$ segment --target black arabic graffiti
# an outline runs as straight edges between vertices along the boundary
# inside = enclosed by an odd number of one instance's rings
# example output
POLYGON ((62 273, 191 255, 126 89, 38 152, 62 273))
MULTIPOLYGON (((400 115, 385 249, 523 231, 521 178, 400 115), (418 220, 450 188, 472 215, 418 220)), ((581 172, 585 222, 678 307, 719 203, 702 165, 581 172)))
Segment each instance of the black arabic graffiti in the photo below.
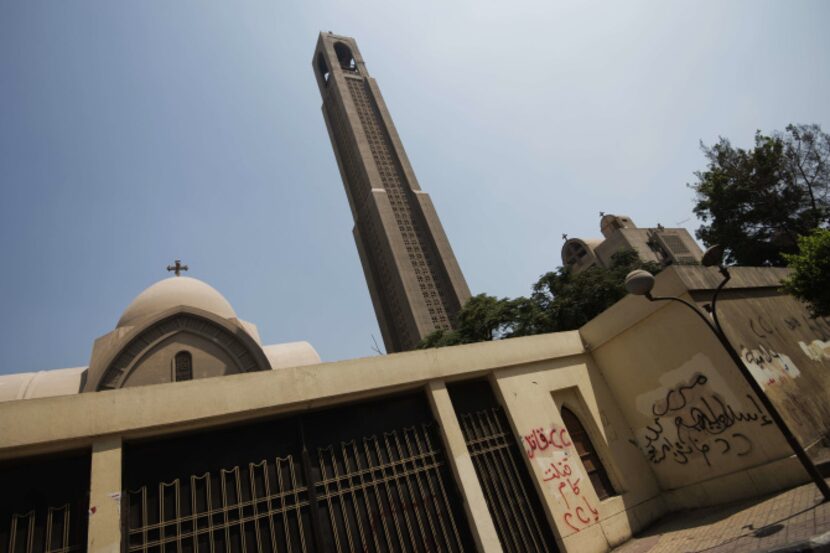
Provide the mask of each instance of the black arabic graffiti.
MULTIPOLYGON (((750 452, 752 447, 751 442, 744 434, 738 433, 733 433, 732 435, 733 439, 739 440, 743 440, 745 447, 743 451, 735 453, 739 456, 743 456, 746 455, 750 452)), ((719 453, 724 454, 731 450, 731 445, 729 441, 725 439, 721 438, 716 438, 713 442, 722 444, 724 449, 719 453)))
MULTIPOLYGON (((809 331, 821 337, 821 339, 826 340, 830 338, 830 318, 826 317, 819 317, 813 318, 801 313, 800 318, 791 315, 781 318, 780 321, 791 331, 805 327, 809 331)), ((780 334, 779 327, 765 319, 763 315, 759 315, 756 317, 747 319, 747 324, 751 332, 758 338, 768 338, 775 334, 780 334)))
POLYGON ((653 464, 658 464, 669 458, 684 466, 697 452, 710 467, 714 445, 720 446, 714 452, 724 455, 731 452, 738 456, 745 456, 752 450, 752 442, 745 434, 731 431, 737 423, 752 423, 764 426, 772 423, 751 394, 746 395, 754 408, 754 412, 737 409, 718 395, 703 389, 709 380, 704 374, 698 374, 687 384, 668 390, 665 397, 652 405, 653 423, 646 427, 644 452, 653 464))

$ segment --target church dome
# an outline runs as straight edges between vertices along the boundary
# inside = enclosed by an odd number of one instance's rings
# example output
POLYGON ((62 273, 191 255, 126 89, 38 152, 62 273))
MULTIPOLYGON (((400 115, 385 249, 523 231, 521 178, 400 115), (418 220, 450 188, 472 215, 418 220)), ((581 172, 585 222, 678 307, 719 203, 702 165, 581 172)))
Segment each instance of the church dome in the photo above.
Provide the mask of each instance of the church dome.
POLYGON ((233 318, 237 317, 231 305, 216 289, 197 279, 183 276, 175 276, 160 281, 152 285, 139 294, 130 304, 123 313, 117 324, 118 327, 133 326, 138 321, 148 316, 179 306, 187 306, 207 311, 223 318, 233 318))

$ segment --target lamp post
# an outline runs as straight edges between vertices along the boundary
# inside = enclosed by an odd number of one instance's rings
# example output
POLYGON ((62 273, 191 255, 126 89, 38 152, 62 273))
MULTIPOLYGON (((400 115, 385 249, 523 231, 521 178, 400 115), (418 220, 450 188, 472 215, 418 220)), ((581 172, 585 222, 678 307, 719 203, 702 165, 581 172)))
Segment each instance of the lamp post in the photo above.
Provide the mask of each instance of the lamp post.
POLYGON ((646 297, 650 301, 676 301, 686 306, 697 315, 716 336, 770 416, 779 429, 799 460, 822 494, 825 502, 830 500, 830 488, 780 414, 729 341, 719 322, 716 308, 718 295, 731 277, 728 268, 722 264, 723 249, 716 245, 706 250, 702 259, 703 266, 717 266, 724 278, 713 294, 711 305, 711 321, 701 310, 691 303, 679 297, 653 296, 651 292, 655 282, 654 275, 644 270, 635 270, 628 274, 625 280, 625 287, 629 293, 646 297))

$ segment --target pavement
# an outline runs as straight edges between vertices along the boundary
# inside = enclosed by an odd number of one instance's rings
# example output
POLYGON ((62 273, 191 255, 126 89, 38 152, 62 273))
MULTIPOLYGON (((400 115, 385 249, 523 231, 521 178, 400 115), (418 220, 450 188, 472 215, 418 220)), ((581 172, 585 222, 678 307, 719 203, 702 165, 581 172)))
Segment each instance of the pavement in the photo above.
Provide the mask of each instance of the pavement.
POLYGON ((731 504, 679 512, 668 515, 624 544, 612 550, 612 553, 733 553, 754 552, 773 553, 830 552, 830 502, 822 503, 820 493, 813 484, 806 484, 795 488, 765 497, 742 501, 731 504))

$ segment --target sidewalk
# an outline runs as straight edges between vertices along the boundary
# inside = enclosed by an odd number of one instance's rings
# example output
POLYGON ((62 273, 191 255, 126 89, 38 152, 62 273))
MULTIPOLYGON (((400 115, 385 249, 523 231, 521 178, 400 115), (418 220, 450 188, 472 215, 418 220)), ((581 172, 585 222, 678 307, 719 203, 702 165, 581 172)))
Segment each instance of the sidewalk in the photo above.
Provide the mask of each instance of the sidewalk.
MULTIPOLYGON (((768 552, 805 542, 813 537, 830 532, 830 502, 821 504, 821 495, 812 483, 770 496, 743 501, 728 505, 699 509, 671 514, 618 548, 613 549, 613 553, 714 553, 759 551, 768 552)), ((830 543, 821 547, 785 548, 789 551, 830 551, 830 543)))

